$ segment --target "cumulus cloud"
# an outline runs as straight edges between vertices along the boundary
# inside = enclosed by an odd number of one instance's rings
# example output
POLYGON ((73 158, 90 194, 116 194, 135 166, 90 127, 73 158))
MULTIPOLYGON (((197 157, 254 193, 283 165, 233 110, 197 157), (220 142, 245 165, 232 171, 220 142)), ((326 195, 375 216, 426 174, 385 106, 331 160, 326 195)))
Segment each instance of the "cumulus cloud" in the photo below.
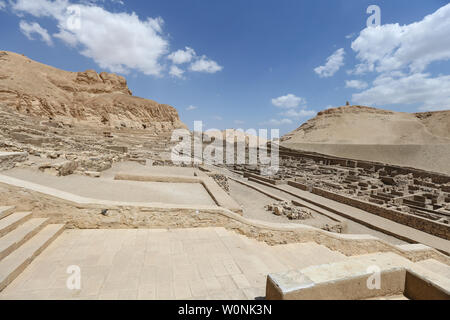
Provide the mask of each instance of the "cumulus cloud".
POLYGON ((167 58, 172 61, 173 64, 182 64, 190 62, 196 55, 195 51, 191 48, 186 46, 185 50, 179 50, 170 54, 167 58))
POLYGON ((260 123, 261 126, 275 126, 288 125, 293 123, 291 119, 290 119, 284 118, 286 119, 271 119, 267 121, 260 123))
POLYGON ((276 108, 286 109, 285 111, 278 114, 284 118, 278 119, 271 119, 265 122, 260 123, 260 125, 273 126, 271 127, 277 126, 288 125, 293 123, 292 119, 298 120, 298 119, 306 117, 315 115, 317 113, 315 111, 306 109, 306 100, 293 94, 287 94, 287 95, 272 99, 272 103, 276 108))
POLYGON ((359 89, 364 89, 368 87, 368 84, 366 82, 358 80, 349 80, 347 81, 346 82, 346 88, 351 88, 361 90, 359 89))
POLYGON ((216 62, 207 58, 206 56, 202 56, 190 65, 190 70, 196 72, 215 73, 220 71, 224 68, 221 66, 216 62))
POLYGON ((218 63, 208 58, 204 55, 199 57, 196 53, 195 50, 189 47, 186 47, 185 50, 178 50, 170 54, 167 58, 172 61, 173 65, 171 68, 171 74, 179 77, 181 76, 176 75, 181 71, 184 73, 177 65, 185 64, 190 62, 189 70, 194 72, 215 73, 224 69, 218 63), (173 70, 175 74, 172 73, 173 70))
MULTIPOLYGON (((170 75, 181 78, 185 71, 175 65, 191 62, 196 55, 194 50, 188 47, 173 53, 168 56, 169 42, 163 32, 164 21, 161 17, 141 18, 136 13, 118 12, 111 12, 96 4, 105 0, 85 1, 75 5, 68 0, 16 0, 11 2, 12 11, 22 17, 30 15, 36 18, 50 18, 56 21, 57 33, 52 36, 77 49, 83 55, 94 60, 100 67, 114 72, 125 73, 135 70, 145 74, 159 76, 166 68, 161 60, 165 57, 171 60, 173 64, 169 71, 170 75)), ((223 69, 217 62, 202 56, 191 66, 191 70, 201 72, 214 73, 223 69)), ((121 0, 110 0, 120 4, 121 0)))
POLYGON ((316 111, 312 110, 303 109, 299 110, 291 109, 287 111, 280 114, 283 115, 283 116, 295 119, 298 119, 306 117, 314 116, 318 113, 316 111))
POLYGON ((327 61, 325 65, 317 67, 314 70, 319 76, 324 78, 333 76, 344 64, 345 49, 341 48, 336 51, 329 57, 328 56, 327 61))
POLYGON ((313 116, 317 113, 313 110, 308 110, 306 105, 307 103, 306 99, 297 96, 293 94, 287 94, 287 95, 272 99, 272 103, 275 107, 287 110, 278 115, 282 116, 286 118, 280 120, 274 119, 264 123, 266 125, 279 125, 288 124, 292 123, 292 119, 298 120, 298 119, 310 116, 313 116))
POLYGON ((444 76, 430 77, 430 74, 422 73, 416 73, 411 75, 403 76, 399 74, 397 76, 389 75, 380 75, 373 83, 373 87, 360 93, 354 94, 352 100, 359 104, 370 105, 409 104, 420 104, 422 110, 436 110, 447 109, 450 105, 450 75, 444 76))
POLYGON ((277 107, 280 108, 294 108, 298 107, 301 103, 306 103, 306 102, 303 98, 295 96, 296 95, 291 94, 287 94, 287 95, 272 99, 272 104, 277 107))
POLYGON ((435 61, 446 60, 450 59, 450 41, 446 41, 450 32, 450 4, 447 4, 418 22, 412 23, 408 25, 388 24, 364 29, 357 38, 352 42, 352 49, 357 53, 357 57, 361 62, 354 71, 359 74, 371 71, 384 72, 408 68, 412 73, 424 71, 429 64, 435 61))
POLYGON ((450 4, 447 4, 421 20, 408 25, 388 24, 364 29, 352 44, 352 49, 357 53, 356 57, 360 62, 353 71, 356 75, 374 71, 377 75, 370 88, 362 92, 353 95, 353 101, 359 104, 373 105, 410 104, 419 105, 421 110, 435 110, 448 109, 450 105, 450 75, 435 76, 425 71, 430 64, 437 61, 448 61, 450 57, 450 41, 445 41, 450 33, 450 4))
POLYGON ((185 110, 190 111, 192 111, 198 109, 198 107, 191 105, 185 110))
POLYGON ((175 65, 172 65, 170 69, 169 74, 175 77, 179 78, 183 78, 183 73, 184 75, 185 71, 175 65))
POLYGON ((66 0, 49 1, 45 0, 17 0, 13 5, 13 10, 19 13, 27 13, 36 17, 49 17, 56 20, 59 31, 55 36, 69 45, 78 47, 81 54, 92 59, 102 68, 117 72, 126 73, 133 69, 148 75, 160 75, 162 67, 158 60, 168 51, 168 42, 162 35, 163 20, 159 17, 142 20, 134 13, 112 13, 100 7, 92 5, 79 5, 73 6, 66 0))
POLYGON ((346 39, 350 39, 354 37, 355 35, 355 33, 352 33, 345 36, 346 39))
POLYGON ((28 39, 33 40, 34 40, 33 36, 31 35, 35 34, 39 35, 42 41, 43 41, 49 46, 53 45, 53 42, 50 35, 49 35, 47 30, 39 25, 39 24, 35 22, 31 23, 27 23, 27 22, 22 20, 19 25, 21 31, 28 39))

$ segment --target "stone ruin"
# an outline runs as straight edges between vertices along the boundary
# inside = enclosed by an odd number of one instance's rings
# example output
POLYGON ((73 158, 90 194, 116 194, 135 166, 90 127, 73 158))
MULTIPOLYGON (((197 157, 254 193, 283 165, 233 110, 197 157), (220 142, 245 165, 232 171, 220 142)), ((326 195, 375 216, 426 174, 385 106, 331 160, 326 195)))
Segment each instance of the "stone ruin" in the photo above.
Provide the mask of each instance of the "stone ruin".
POLYGON ((274 204, 268 205, 265 208, 266 210, 271 212, 275 215, 280 216, 285 216, 291 220, 305 220, 313 218, 313 216, 310 210, 306 208, 294 206, 291 201, 282 201, 274 204))

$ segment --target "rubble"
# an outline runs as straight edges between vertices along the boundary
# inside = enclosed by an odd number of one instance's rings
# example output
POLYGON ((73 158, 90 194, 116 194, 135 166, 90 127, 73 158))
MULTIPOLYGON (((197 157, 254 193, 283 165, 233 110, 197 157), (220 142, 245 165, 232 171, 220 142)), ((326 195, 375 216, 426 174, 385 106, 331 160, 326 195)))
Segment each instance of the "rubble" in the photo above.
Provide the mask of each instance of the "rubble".
POLYGON ((212 174, 211 176, 215 181, 223 190, 229 194, 230 193, 230 189, 228 181, 228 179, 225 175, 221 174, 212 174))
POLYGON ((46 173, 57 176, 67 176, 73 174, 78 167, 78 163, 74 161, 62 161, 64 162, 53 163, 53 164, 49 163, 43 164, 39 166, 39 170, 45 173, 46 173))
POLYGON ((313 218, 313 216, 310 210, 306 208, 294 206, 290 201, 284 201, 269 205, 264 208, 268 211, 271 211, 274 215, 281 216, 285 216, 291 220, 305 220, 313 218))

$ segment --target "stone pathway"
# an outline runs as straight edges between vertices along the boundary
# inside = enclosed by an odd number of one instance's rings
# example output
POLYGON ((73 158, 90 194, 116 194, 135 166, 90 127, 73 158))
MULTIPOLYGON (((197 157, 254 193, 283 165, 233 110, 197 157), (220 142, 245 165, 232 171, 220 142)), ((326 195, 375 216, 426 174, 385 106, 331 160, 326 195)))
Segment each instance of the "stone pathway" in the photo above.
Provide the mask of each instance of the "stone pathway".
POLYGON ((321 264, 342 261, 349 258, 314 243, 293 244, 271 247, 266 244, 237 234, 222 228, 201 228, 200 229, 150 230, 67 230, 61 235, 39 256, 35 259, 27 269, 0 294, 0 299, 219 299, 223 300, 242 299, 256 299, 265 297, 266 276, 270 273, 276 273, 321 264), (81 290, 68 290, 66 283, 70 276, 67 272, 69 266, 79 266, 81 273, 81 290))

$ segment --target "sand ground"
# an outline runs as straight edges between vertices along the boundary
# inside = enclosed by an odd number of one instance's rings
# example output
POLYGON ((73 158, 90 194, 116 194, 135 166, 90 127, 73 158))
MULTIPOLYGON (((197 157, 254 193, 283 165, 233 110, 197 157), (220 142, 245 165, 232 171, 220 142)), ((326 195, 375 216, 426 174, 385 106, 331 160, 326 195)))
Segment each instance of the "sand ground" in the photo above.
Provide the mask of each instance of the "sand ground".
POLYGON ((286 217, 281 216, 277 216, 268 211, 263 208, 267 205, 276 203, 277 201, 268 197, 262 193, 231 180, 229 181, 230 189, 230 195, 243 207, 244 217, 255 220, 277 223, 288 223, 288 222, 308 225, 320 228, 327 224, 334 225, 336 222, 316 212, 313 212, 313 218, 305 220, 290 220, 286 217))

